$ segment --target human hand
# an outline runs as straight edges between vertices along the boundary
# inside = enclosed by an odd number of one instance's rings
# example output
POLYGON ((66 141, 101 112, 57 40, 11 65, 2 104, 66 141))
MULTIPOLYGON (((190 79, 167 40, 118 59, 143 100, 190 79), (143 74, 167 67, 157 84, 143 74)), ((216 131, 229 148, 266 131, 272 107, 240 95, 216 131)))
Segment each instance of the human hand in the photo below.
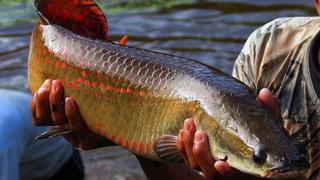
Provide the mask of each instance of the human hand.
MULTIPOLYGON (((236 170, 229 166, 226 162, 222 161, 214 161, 214 160, 209 150, 209 144, 207 134, 203 131, 197 131, 192 119, 185 120, 183 128, 179 132, 179 139, 177 147, 180 152, 182 153, 185 158, 186 163, 192 168, 200 171, 200 176, 206 179, 212 179, 217 180, 224 179, 228 180, 241 179, 248 179, 246 180, 255 179, 259 179, 236 170)), ((278 103, 276 98, 272 96, 271 92, 265 88, 260 91, 258 98, 258 100, 268 107, 275 119, 280 119, 281 116, 280 111, 280 107, 278 103)))
POLYGON ((64 90, 62 85, 59 80, 53 80, 49 79, 44 82, 42 86, 34 95, 30 104, 30 108, 32 115, 32 120, 33 124, 38 126, 51 125, 60 125, 69 124, 69 126, 72 131, 70 134, 64 135, 65 139, 66 139, 76 147, 84 149, 90 149, 112 145, 114 144, 105 138, 94 133, 90 131, 84 123, 75 101, 70 97, 64 98, 64 90))

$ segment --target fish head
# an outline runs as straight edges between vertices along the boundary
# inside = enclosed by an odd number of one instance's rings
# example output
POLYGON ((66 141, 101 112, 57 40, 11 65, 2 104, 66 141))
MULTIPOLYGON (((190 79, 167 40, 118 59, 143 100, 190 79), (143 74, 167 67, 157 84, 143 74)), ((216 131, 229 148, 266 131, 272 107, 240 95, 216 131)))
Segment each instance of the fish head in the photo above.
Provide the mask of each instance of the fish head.
POLYGON ((211 152, 216 160, 226 160, 230 166, 243 172, 249 174, 259 177, 271 178, 271 179, 287 177, 293 177, 302 175, 308 169, 309 165, 306 156, 306 152, 303 146, 296 142, 277 122, 272 116, 268 109, 254 98, 242 95, 240 100, 230 100, 220 103, 218 110, 209 115, 209 120, 203 120, 202 124, 206 124, 206 127, 201 129, 207 132, 210 144, 211 152))
POLYGON ((238 135, 234 140, 238 146, 237 148, 231 148, 231 152, 238 151, 238 153, 232 153, 232 155, 228 157, 227 162, 232 164, 241 171, 255 176, 273 179, 294 177, 302 175, 309 167, 309 164, 306 157, 306 152, 303 146, 297 143, 289 137, 284 136, 285 132, 275 132, 270 129, 270 133, 266 136, 260 137, 258 133, 252 132, 254 133, 244 136, 238 135))

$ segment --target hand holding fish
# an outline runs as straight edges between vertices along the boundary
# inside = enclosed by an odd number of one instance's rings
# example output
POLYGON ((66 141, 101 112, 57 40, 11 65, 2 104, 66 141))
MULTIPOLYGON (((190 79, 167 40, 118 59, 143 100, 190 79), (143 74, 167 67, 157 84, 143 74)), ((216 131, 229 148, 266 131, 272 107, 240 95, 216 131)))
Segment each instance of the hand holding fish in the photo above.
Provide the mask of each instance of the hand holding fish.
MULTIPOLYGON (((200 175, 207 179, 214 179, 214 180, 223 178, 224 179, 257 179, 257 177, 250 176, 241 172, 236 170, 223 161, 217 161, 215 162, 210 152, 207 134, 203 131, 197 131, 194 123, 192 119, 185 120, 183 128, 179 132, 178 150, 184 155, 186 163, 194 169, 200 170, 200 175)), ((260 101, 268 107, 275 119, 281 119, 280 108, 279 104, 277 100, 268 89, 264 88, 259 92, 258 100, 260 101)))
POLYGON ((77 106, 73 99, 69 97, 63 99, 64 90, 62 85, 60 81, 48 79, 44 82, 42 86, 33 97, 31 102, 30 107, 32 114, 32 118, 33 124, 38 125, 61 125, 68 124, 73 133, 65 134, 64 137, 71 143, 76 147, 84 149, 90 149, 112 145, 113 143, 106 139, 90 131, 83 122, 82 118, 80 114, 77 106))

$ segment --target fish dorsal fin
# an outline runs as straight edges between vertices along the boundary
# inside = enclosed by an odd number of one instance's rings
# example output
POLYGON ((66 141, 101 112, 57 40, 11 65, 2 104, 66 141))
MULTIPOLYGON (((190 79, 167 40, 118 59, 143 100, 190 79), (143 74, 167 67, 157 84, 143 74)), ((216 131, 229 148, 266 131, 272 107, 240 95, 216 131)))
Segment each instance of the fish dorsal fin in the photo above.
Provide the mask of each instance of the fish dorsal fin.
POLYGON ((108 28, 106 19, 103 13, 96 3, 92 0, 34 0, 34 5, 40 17, 42 24, 44 20, 49 24, 53 24, 61 26, 81 36, 88 37, 93 39, 106 40, 108 39, 108 28))
POLYGON ((177 136, 168 135, 164 135, 156 141, 155 146, 155 150, 159 158, 166 161, 176 163, 180 163, 184 162, 183 157, 180 153, 177 148, 178 138, 177 136))

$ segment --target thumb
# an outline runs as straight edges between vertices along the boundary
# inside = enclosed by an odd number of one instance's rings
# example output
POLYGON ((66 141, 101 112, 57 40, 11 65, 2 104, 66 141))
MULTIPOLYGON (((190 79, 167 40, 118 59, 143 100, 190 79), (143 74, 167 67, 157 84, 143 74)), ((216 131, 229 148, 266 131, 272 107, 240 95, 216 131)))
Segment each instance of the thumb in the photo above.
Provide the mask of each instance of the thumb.
POLYGON ((261 102, 268 107, 271 112, 273 117, 277 119, 279 119, 281 118, 280 105, 278 101, 272 94, 270 90, 266 88, 264 88, 260 90, 258 98, 260 101, 261 102))

